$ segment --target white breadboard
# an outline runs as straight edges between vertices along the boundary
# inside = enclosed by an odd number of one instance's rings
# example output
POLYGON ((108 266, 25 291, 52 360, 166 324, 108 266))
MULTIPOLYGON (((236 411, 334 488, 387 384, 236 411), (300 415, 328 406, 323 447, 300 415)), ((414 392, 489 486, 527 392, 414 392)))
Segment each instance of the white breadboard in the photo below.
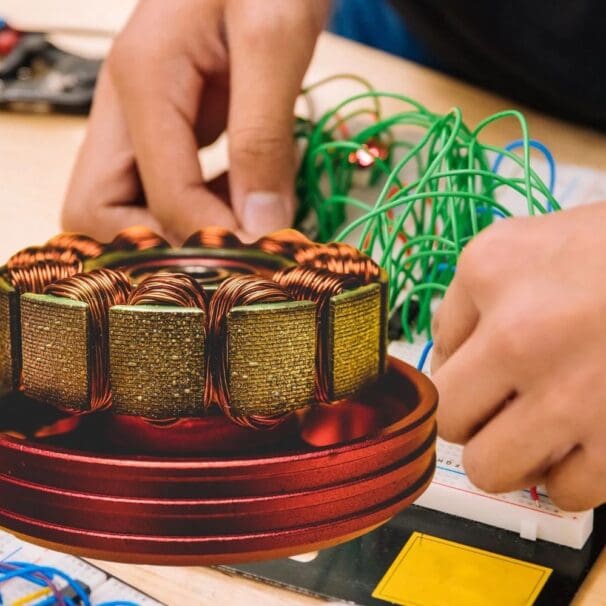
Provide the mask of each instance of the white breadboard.
MULTIPOLYGON (((578 549, 582 548, 593 529, 593 511, 574 513, 564 512, 556 507, 542 488, 538 489, 540 504, 537 508, 528 491, 519 491, 503 494, 488 494, 475 487, 466 476, 462 464, 462 447, 442 440, 438 438, 436 472, 431 484, 424 494, 416 501, 417 505, 476 521, 519 533, 522 538, 533 540, 540 539, 578 549)), ((416 367, 420 358, 424 343, 411 344, 401 341, 390 343, 389 353, 416 367)))
MULTIPOLYGON (((27 543, 8 533, 0 531, 0 562, 25 562, 52 567, 60 570, 74 579, 85 583, 91 590, 90 600, 91 606, 98 606, 106 602, 127 601, 138 606, 164 606, 160 603, 115 578, 110 577, 102 570, 77 557, 57 552, 27 543)), ((0 604, 8 606, 40 591, 41 587, 25 580, 17 578, 8 581, 0 585, 0 604)), ((55 576, 53 580, 59 589, 65 587, 67 582, 55 576)), ((41 597, 30 603, 35 604, 45 598, 41 597)))

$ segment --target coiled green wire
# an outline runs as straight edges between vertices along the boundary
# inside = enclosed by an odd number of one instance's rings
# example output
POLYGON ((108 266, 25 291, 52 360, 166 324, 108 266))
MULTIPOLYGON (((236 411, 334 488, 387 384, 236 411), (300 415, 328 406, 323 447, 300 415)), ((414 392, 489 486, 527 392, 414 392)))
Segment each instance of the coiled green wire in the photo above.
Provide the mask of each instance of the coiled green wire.
POLYGON ((511 217, 512 211, 495 197, 503 190, 509 190, 524 198, 528 215, 560 209, 549 188, 532 168, 530 155, 531 143, 524 115, 514 110, 501 111, 483 120, 472 130, 463 121, 461 110, 454 108, 444 115, 433 113, 412 98, 402 95, 377 91, 358 77, 367 90, 343 101, 316 120, 298 120, 296 135, 306 146, 297 179, 297 191, 300 202, 297 225, 308 227, 312 217, 315 231, 310 235, 322 242, 356 238, 358 248, 372 256, 389 274, 390 310, 400 309, 403 330, 407 340, 414 340, 414 332, 431 337, 431 317, 435 302, 442 297, 453 277, 461 250, 477 233, 502 217, 511 217), (482 133, 494 122, 513 119, 517 121, 521 132, 521 155, 481 141, 482 133), (354 196, 355 174, 368 171, 368 185, 380 184, 380 190, 373 204, 354 196), (491 170, 490 155, 508 159, 522 168, 522 177, 506 177, 491 170), (383 158, 375 157, 371 167, 361 168, 351 157, 376 145, 386 151, 383 158), (381 101, 388 98, 402 102, 402 110, 386 116, 382 114, 381 101), (410 320, 413 302, 419 308, 414 324, 410 320), (398 132, 402 126, 408 129, 404 137, 398 132), (410 138, 411 127, 420 135, 410 138))

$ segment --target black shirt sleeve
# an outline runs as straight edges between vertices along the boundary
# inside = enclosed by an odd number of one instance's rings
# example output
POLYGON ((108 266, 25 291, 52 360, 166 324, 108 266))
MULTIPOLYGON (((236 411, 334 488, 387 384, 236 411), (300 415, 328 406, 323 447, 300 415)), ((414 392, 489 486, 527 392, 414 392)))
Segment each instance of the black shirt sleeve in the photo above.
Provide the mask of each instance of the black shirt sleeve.
POLYGON ((393 0, 406 20, 407 24, 451 73, 520 102, 564 118, 606 130, 606 2, 601 0, 433 0, 393 0))

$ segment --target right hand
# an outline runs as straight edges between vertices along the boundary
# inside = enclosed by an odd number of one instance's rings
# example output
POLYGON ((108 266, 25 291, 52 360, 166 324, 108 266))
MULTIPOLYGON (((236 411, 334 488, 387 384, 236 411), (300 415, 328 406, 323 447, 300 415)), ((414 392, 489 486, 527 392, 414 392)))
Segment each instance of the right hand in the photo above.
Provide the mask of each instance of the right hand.
POLYGON ((100 75, 86 136, 74 168, 63 209, 63 223, 66 230, 86 233, 102 241, 109 241, 119 230, 137 224, 147 226, 177 244, 194 231, 208 225, 219 225, 237 232, 248 240, 291 224, 295 213, 293 119, 294 105, 317 38, 324 25, 330 3, 324 0, 145 0, 139 4, 124 31, 120 34, 100 75), (227 127, 230 165, 229 182, 224 177, 205 183, 198 160, 198 149, 213 142, 227 127))

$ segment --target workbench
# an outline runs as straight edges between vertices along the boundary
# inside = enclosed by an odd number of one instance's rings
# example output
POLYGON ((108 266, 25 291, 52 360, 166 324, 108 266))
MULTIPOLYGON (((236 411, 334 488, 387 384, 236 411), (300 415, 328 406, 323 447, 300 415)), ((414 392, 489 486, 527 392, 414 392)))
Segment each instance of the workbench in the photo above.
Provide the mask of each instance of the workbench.
MULTIPOLYGON (((27 115, 0 113, 0 257, 3 261, 13 252, 24 246, 43 242, 60 230, 60 208, 72 165, 86 126, 86 119, 81 117, 50 115, 27 115)), ((306 81, 311 82, 335 73, 353 72, 369 79, 377 89, 391 90, 410 95, 434 111, 445 112, 452 106, 460 106, 467 124, 472 125, 488 115, 517 104, 420 66, 328 34, 322 34, 306 81)), ((201 567, 179 568, 131 565, 97 562, 100 567, 170 605, 241 604, 271 606, 280 604, 309 605, 322 603, 312 598, 201 567)), ((606 136, 521 107, 528 118, 531 134, 549 147, 558 161, 606 170, 606 136)), ((606 604, 606 552, 603 552, 574 602, 578 606, 594 606, 606 604)), ((7 14, 31 12, 36 6, 36 19, 42 21, 46 10, 57 20, 57 5, 70 5, 70 18, 90 4, 66 0, 40 3, 7 0, 0 9, 7 14)), ((486 134, 490 142, 503 144, 518 137, 514 122, 501 122, 486 134)), ((344 96, 337 86, 320 91, 328 105, 339 100, 344 96)), ((109 6, 119 3, 103 2, 106 14, 109 6)), ((117 10, 122 18, 125 2, 117 10)))

